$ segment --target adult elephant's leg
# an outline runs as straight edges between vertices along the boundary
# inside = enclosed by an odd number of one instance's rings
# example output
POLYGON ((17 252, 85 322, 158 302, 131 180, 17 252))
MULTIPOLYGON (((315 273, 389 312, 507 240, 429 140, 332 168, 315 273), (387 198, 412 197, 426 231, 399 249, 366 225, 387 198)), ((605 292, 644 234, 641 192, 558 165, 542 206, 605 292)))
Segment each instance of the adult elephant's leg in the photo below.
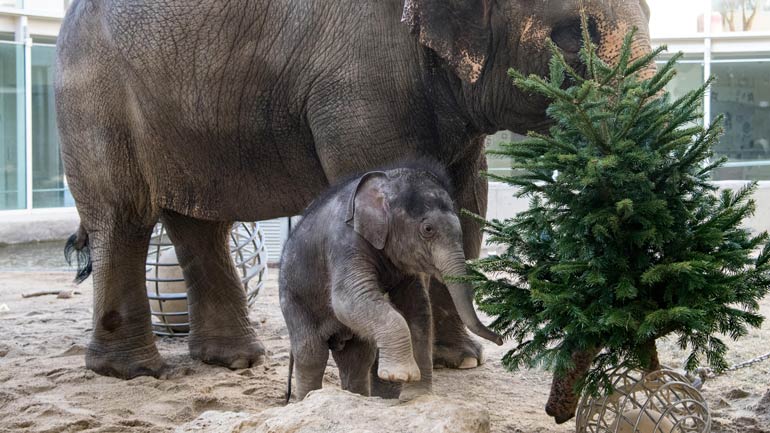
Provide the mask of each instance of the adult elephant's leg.
POLYGON ((370 371, 375 360, 377 349, 373 343, 354 336, 353 338, 345 342, 343 348, 338 351, 332 351, 332 355, 339 369, 339 373, 341 381, 342 389, 366 396, 371 396, 371 384, 370 371))
MULTIPOLYGON (((435 337, 433 353, 434 367, 473 368, 484 362, 482 345, 469 335, 457 312, 445 285, 432 279, 430 289, 435 337)), ((455 189, 455 199, 459 208, 468 210, 484 217, 486 213, 488 197, 488 184, 486 179, 480 175, 480 170, 486 170, 486 161, 483 144, 483 138, 479 138, 459 164, 450 167, 448 171, 453 178, 455 189)), ((460 217, 463 234, 464 252, 467 259, 477 258, 480 253, 482 238, 481 227, 479 223, 468 217, 460 217)))
POLYGON ((433 326, 431 314, 431 308, 427 285, 430 279, 426 278, 424 282, 419 279, 411 279, 396 287, 390 293, 390 300, 404 316, 409 326, 415 359, 420 369, 421 376, 420 381, 404 383, 398 398, 405 401, 432 392, 432 383, 433 361, 432 353, 433 339, 433 326))
POLYGON ((166 367, 156 348, 151 328, 150 310, 145 286, 145 265, 152 225, 146 226, 129 222, 117 217, 121 212, 115 211, 96 220, 84 218, 83 222, 88 232, 88 241, 93 261, 94 313, 93 335, 86 351, 86 367, 100 374, 126 379, 145 375, 161 377, 165 374, 166 367))
POLYGON ((126 379, 144 375, 163 377, 166 367, 155 346, 145 279, 146 259, 150 236, 158 217, 155 198, 144 176, 150 174, 140 151, 139 141, 146 139, 137 126, 141 124, 139 105, 128 90, 127 77, 120 65, 123 61, 106 31, 100 5, 91 4, 89 8, 79 8, 62 28, 57 59, 57 78, 55 82, 55 98, 62 160, 71 192, 75 200, 90 251, 93 269, 93 333, 86 352, 86 367, 98 373, 126 379))
POLYGON ((232 223, 200 220, 166 210, 162 218, 176 251, 187 284, 190 324, 189 348, 192 357, 206 362, 231 368, 245 368, 262 363, 264 359, 265 349, 256 336, 248 317, 248 310, 245 291, 236 271, 230 254, 228 240, 232 223))

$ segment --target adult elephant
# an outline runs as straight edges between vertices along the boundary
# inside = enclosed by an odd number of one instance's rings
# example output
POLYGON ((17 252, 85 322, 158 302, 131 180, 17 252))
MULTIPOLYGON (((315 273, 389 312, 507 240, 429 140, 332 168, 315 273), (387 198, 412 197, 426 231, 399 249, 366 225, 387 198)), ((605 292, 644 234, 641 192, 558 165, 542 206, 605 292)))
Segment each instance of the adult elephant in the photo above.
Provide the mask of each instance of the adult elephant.
MULTIPOLYGON (((526 73, 546 74, 549 57, 545 39, 552 38, 577 68, 581 35, 579 13, 582 4, 589 17, 590 34, 604 59, 612 61, 618 54, 624 34, 633 26, 639 27, 634 46, 636 56, 650 51, 645 0, 424 0, 254 0, 75 0, 70 7, 59 35, 56 101, 65 170, 81 219, 81 228, 71 247, 91 246, 94 280, 94 329, 86 355, 86 366, 99 373, 125 378, 162 374, 165 366, 154 344, 144 283, 144 261, 151 229, 160 217, 174 240, 187 283, 191 323, 190 352, 197 359, 236 368, 258 363, 264 351, 249 324, 245 300, 226 250, 226 234, 231 221, 267 219, 299 213, 327 185, 349 175, 406 157, 431 156, 446 166, 453 179, 457 205, 484 215, 488 185, 478 172, 484 165, 483 136, 504 129, 523 133, 546 128, 545 102, 513 89, 505 71, 512 66, 526 73)), ((436 361, 453 367, 472 367, 482 361, 481 347, 467 335, 448 296, 433 296, 436 331, 436 361)), ((463 220, 465 256, 477 257, 480 247, 479 225, 463 220)), ((430 293, 447 290, 434 282, 430 293)))

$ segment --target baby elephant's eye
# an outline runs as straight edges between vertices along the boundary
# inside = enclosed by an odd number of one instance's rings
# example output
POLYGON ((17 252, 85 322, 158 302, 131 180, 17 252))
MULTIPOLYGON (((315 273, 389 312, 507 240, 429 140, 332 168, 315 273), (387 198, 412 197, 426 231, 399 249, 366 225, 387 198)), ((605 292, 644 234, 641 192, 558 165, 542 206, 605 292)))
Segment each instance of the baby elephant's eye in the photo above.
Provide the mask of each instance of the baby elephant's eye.
POLYGON ((427 222, 423 222, 421 225, 420 231, 422 236, 426 238, 430 238, 434 236, 436 232, 436 231, 433 225, 427 222))

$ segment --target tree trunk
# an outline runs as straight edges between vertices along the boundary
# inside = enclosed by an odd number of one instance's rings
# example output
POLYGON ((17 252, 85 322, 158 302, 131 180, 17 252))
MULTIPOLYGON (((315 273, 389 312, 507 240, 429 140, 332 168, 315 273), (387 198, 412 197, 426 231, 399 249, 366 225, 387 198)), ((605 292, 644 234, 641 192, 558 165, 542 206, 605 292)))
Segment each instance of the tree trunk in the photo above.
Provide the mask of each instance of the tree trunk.
POLYGON ((760 7, 762 3, 761 0, 755 0, 753 9, 751 14, 747 19, 745 16, 745 8, 746 6, 744 1, 744 20, 743 31, 750 31, 753 25, 753 23, 758 13, 760 7))
POLYGON ((640 357, 643 364, 642 366, 646 372, 652 372, 660 369, 661 367, 658 356, 655 339, 654 339, 647 342, 642 345, 643 349, 642 356, 640 357))
POLYGON ((575 385, 586 376, 596 355, 600 352, 600 349, 593 349, 585 351, 577 352, 573 353, 572 357, 575 367, 561 376, 554 374, 552 381, 550 394, 545 409, 547 414, 554 417, 556 423, 561 424, 569 420, 574 417, 579 401, 580 396, 575 393, 575 385))
POLYGON ((725 16, 725 19, 727 22, 730 33, 735 31, 734 18, 734 9, 733 11, 732 9, 727 12, 725 16))

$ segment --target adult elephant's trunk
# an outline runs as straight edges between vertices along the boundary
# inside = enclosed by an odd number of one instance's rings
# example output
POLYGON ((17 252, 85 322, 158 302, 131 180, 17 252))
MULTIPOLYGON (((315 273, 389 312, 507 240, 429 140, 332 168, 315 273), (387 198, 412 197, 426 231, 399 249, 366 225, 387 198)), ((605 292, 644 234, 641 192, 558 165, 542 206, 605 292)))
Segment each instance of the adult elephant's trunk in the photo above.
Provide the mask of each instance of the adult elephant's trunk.
MULTIPOLYGON (((632 55, 632 59, 636 60, 649 54, 651 50, 651 46, 649 37, 646 34, 636 38, 633 42, 631 47, 632 55)), ((648 79, 653 77, 657 71, 655 63, 651 63, 637 73, 640 79, 648 79)))
MULTIPOLYGON (((478 336, 493 342, 501 346, 503 342, 501 336, 495 333, 482 324, 475 311, 473 304, 473 288, 469 283, 449 282, 447 288, 462 321, 469 330, 478 336)), ((464 256, 461 252, 453 254, 451 258, 438 265, 438 269, 442 276, 458 276, 465 275, 465 263, 464 256)))
MULTIPOLYGON (((614 6, 614 14, 607 14, 601 9, 594 11, 593 16, 597 17, 601 42, 598 47, 597 53, 601 59, 611 65, 617 64, 624 38, 633 27, 638 28, 631 43, 631 62, 651 53, 652 49, 648 26, 648 18, 636 2, 617 2, 614 6)), ((646 79, 655 74, 656 70, 654 63, 639 71, 639 78, 646 79)), ((588 10, 589 14, 593 11, 588 10)))

